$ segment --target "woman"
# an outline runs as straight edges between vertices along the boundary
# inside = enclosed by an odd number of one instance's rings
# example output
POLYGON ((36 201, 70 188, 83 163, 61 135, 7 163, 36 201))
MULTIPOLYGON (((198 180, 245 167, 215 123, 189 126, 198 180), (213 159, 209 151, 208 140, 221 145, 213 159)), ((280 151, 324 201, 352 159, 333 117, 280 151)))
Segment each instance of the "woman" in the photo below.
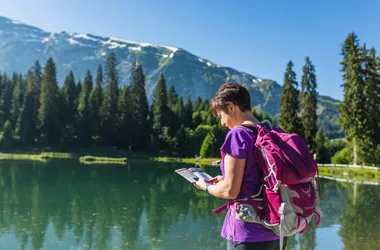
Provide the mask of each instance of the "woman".
MULTIPOLYGON (((194 184, 198 189, 203 190, 209 194, 219 198, 231 200, 242 198, 258 193, 261 186, 261 172, 256 163, 254 155, 254 143, 256 136, 253 132, 239 125, 254 126, 260 122, 253 115, 251 111, 251 100, 247 89, 239 84, 233 83, 226 83, 220 87, 211 101, 211 112, 221 120, 221 125, 230 129, 220 150, 222 158, 221 165, 222 176, 215 177, 212 185, 201 179, 194 184)), ((228 209, 222 229, 221 236, 227 240, 227 249, 251 250, 279 250, 279 237, 270 230, 257 223, 252 223, 236 220, 231 209, 228 209)))

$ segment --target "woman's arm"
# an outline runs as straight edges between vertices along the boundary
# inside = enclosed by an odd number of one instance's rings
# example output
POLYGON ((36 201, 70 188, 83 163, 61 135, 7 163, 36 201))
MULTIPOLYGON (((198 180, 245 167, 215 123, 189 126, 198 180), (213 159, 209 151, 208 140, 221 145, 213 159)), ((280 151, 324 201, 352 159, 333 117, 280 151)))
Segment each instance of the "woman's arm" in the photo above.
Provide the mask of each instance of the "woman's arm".
MULTIPOLYGON (((208 188, 208 193, 216 197, 224 199, 236 199, 240 191, 243 177, 246 159, 239 159, 232 156, 227 153, 224 158, 224 162, 225 174, 224 179, 219 182, 215 185, 210 185, 208 188)), ((196 182, 195 185, 198 189, 204 190, 207 183, 202 179, 196 182)))

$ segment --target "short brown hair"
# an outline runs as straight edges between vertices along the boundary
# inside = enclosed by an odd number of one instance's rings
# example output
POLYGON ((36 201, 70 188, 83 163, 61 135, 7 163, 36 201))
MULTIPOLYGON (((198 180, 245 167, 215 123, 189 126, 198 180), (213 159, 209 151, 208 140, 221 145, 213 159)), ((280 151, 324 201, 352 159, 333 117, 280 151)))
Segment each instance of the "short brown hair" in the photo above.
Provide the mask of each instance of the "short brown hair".
POLYGON ((228 113, 228 103, 230 102, 239 107, 241 111, 246 111, 251 109, 251 100, 250 95, 247 89, 241 85, 237 83, 226 83, 221 85, 215 95, 210 102, 211 113, 215 116, 217 116, 218 111, 223 111, 228 113))

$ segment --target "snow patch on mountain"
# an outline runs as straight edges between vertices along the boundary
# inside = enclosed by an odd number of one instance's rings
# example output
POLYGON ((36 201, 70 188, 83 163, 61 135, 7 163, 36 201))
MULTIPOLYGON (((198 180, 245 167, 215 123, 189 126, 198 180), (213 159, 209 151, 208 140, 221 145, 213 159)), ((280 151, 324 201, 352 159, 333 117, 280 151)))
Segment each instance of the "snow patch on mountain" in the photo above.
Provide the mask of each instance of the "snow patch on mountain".
POLYGON ((46 37, 43 39, 42 40, 43 43, 47 43, 56 38, 54 37, 55 33, 53 32, 47 37, 46 37))
POLYGON ((21 22, 16 20, 12 20, 9 22, 17 25, 22 25, 25 24, 21 22))
POLYGON ((162 46, 162 45, 160 46, 170 50, 174 53, 178 51, 179 49, 177 47, 167 46, 162 46))
POLYGON ((218 66, 206 60, 199 58, 198 59, 199 61, 206 64, 206 65, 210 67, 213 67, 218 66))
POLYGON ((72 35, 74 38, 78 38, 94 41, 101 41, 98 39, 96 39, 86 34, 74 34, 72 35))
POLYGON ((263 80, 259 78, 255 78, 251 80, 253 81, 252 82, 255 84, 261 83, 263 80))
POLYGON ((69 38, 68 40, 70 44, 72 44, 83 45, 83 44, 77 41, 72 38, 69 38))
POLYGON ((138 45, 144 47, 149 46, 154 47, 158 48, 156 47, 159 47, 153 44, 140 42, 131 41, 117 38, 113 37, 112 37, 109 39, 115 42, 119 42, 125 44, 133 44, 138 45))
POLYGON ((129 50, 134 51, 141 51, 141 47, 128 47, 129 50))

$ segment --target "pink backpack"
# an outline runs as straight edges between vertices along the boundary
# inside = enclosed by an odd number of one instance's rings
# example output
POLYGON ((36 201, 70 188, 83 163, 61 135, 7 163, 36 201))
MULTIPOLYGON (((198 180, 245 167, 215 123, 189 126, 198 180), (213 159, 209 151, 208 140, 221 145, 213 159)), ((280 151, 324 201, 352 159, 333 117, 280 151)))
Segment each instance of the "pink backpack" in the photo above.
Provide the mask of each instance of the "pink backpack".
POLYGON ((247 125, 241 126, 252 131, 257 132, 257 138, 255 144, 255 156, 259 167, 262 171, 263 179, 263 185, 258 194, 242 199, 233 201, 213 211, 215 215, 226 208, 230 208, 234 219, 250 222, 260 223, 280 236, 280 250, 282 246, 283 237, 305 232, 314 214, 318 217, 317 225, 320 225, 320 214, 316 208, 316 202, 317 198, 315 185, 313 180, 318 171, 317 164, 310 154, 307 146, 302 137, 297 134, 286 133, 278 127, 274 127, 268 126, 263 123, 255 127, 247 125))

